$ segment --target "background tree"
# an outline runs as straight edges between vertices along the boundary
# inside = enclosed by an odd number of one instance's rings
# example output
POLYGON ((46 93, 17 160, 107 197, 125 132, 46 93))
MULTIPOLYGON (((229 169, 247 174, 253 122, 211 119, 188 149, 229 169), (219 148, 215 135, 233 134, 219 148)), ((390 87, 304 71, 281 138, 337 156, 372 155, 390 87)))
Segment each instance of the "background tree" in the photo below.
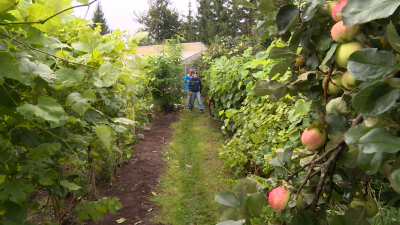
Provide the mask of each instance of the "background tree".
POLYGON ((185 20, 182 24, 182 28, 184 36, 185 41, 188 42, 192 42, 196 41, 197 37, 196 30, 196 23, 195 19, 192 14, 192 6, 191 1, 189 1, 188 8, 188 13, 185 18, 185 20))
POLYGON ((91 26, 93 30, 97 25, 95 24, 99 23, 101 27, 101 32, 99 32, 103 35, 109 32, 109 28, 104 14, 102 10, 101 4, 100 1, 97 4, 97 5, 93 15, 92 20, 95 23, 92 25, 91 26))
POLYGON ((150 6, 148 11, 138 13, 134 12, 135 18, 133 20, 145 26, 144 31, 149 32, 149 37, 152 43, 162 43, 164 40, 173 38, 177 34, 181 28, 181 23, 179 19, 179 14, 175 8, 168 8, 171 4, 170 0, 149 0, 149 6, 150 6))

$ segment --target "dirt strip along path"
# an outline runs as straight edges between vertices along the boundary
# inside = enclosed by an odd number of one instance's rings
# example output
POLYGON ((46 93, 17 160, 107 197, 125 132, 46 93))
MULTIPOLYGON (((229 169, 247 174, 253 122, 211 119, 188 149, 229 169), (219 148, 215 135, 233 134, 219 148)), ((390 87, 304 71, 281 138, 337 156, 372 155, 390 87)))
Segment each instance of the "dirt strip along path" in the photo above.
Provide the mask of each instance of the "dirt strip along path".
POLYGON ((150 200, 153 189, 164 171, 164 164, 162 151, 168 144, 171 140, 173 130, 170 125, 174 122, 178 121, 178 113, 159 115, 159 120, 154 120, 150 131, 144 132, 145 140, 141 140, 132 147, 133 152, 130 162, 124 164, 115 175, 114 181, 112 185, 105 185, 99 187, 100 196, 118 197, 123 207, 122 209, 118 210, 116 215, 105 214, 103 221, 88 223, 91 224, 100 224, 104 225, 119 224, 115 220, 125 219, 122 225, 150 225, 149 216, 156 210, 154 204, 150 200))

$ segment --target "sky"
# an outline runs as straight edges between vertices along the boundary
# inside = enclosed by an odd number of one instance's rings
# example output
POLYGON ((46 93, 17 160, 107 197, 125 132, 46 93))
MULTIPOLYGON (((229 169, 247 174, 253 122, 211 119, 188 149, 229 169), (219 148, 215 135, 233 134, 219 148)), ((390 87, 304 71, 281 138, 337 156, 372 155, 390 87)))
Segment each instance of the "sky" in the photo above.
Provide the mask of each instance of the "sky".
MULTIPOLYGON (((139 12, 148 11, 149 7, 146 0, 101 0, 101 5, 110 30, 114 30, 118 29, 123 30, 128 30, 131 35, 139 28, 143 26, 142 25, 133 21, 134 11, 139 12)), ((74 15, 81 18, 85 18, 86 20, 91 20, 96 7, 97 1, 88 7, 87 6, 75 8, 74 11, 74 15), (86 17, 85 17, 86 11, 87 13, 86 17)), ((176 8, 179 13, 185 15, 188 13, 188 8, 189 0, 171 0, 171 7, 176 8)), ((192 11, 195 15, 197 9, 195 0, 190 0, 192 5, 192 11)), ((80 3, 75 3, 72 5, 79 5, 80 3)))

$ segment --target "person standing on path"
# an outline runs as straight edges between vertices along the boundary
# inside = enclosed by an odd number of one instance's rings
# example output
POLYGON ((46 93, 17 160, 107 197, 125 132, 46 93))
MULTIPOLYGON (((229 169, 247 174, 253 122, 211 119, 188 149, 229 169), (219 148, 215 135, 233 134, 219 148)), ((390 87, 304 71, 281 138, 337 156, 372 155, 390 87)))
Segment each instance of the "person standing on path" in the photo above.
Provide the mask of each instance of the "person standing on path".
POLYGON ((189 109, 192 110, 194 106, 194 102, 196 98, 197 101, 197 104, 202 113, 204 112, 204 107, 201 100, 201 96, 202 84, 197 72, 195 72, 193 73, 193 77, 190 81, 189 88, 191 94, 190 96, 189 109))
POLYGON ((190 69, 188 74, 184 77, 184 82, 183 89, 185 93, 186 91, 187 99, 187 103, 189 109, 190 107, 190 98, 189 87, 190 81, 193 77, 193 69, 190 69))

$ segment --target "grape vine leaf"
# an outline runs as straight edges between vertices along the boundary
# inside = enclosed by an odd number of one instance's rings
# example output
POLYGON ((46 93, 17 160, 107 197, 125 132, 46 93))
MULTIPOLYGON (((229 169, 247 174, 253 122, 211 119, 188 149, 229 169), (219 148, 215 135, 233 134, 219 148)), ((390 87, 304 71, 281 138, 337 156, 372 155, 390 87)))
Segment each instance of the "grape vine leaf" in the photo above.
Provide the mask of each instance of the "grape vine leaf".
POLYGON ((62 84, 68 87, 70 87, 74 85, 80 84, 83 79, 85 75, 84 71, 80 70, 81 69, 75 70, 68 68, 62 68, 56 71, 56 75, 62 84))
POLYGON ((353 1, 348 1, 346 5, 342 8, 341 14, 343 22, 343 25, 348 26, 352 26, 356 24, 363 24, 377 19, 386 18, 392 15, 400 4, 400 0, 351 0, 353 1))
POLYGON ((62 180, 60 183, 60 185, 69 189, 70 190, 78 190, 82 188, 76 184, 72 182, 68 182, 67 180, 62 180))
POLYGON ((61 144, 59 143, 44 143, 29 151, 28 153, 28 157, 32 159, 46 158, 46 159, 50 156, 55 154, 61 150, 61 144))
POLYGON ((16 109, 17 111, 23 115, 28 118, 32 118, 34 114, 35 115, 43 119, 44 120, 53 122, 59 125, 60 119, 65 113, 63 109, 59 103, 58 104, 57 100, 51 97, 46 97, 42 96, 38 98, 38 103, 37 105, 33 105, 28 103, 26 103, 16 109))
POLYGON ((391 177, 393 181, 393 183, 397 185, 398 186, 400 186, 400 169, 396 169, 398 170, 393 171, 391 175, 391 177))
POLYGON ((72 109, 78 113, 82 116, 90 106, 90 103, 88 102, 92 102, 96 100, 96 98, 95 93, 91 90, 85 90, 83 94, 83 96, 79 93, 75 92, 70 94, 67 98, 66 102, 66 106, 72 106, 72 109))
POLYGON ((30 193, 34 191, 34 188, 32 184, 27 180, 23 178, 19 178, 14 181, 14 182, 10 183, 6 182, 0 184, 0 200, 3 202, 9 199, 9 200, 19 204, 23 203, 26 199, 26 195, 25 192, 29 194, 30 193))
POLYGON ((96 125, 95 132, 96 134, 99 138, 101 142, 105 145, 108 150, 110 150, 112 149, 112 145, 113 143, 116 139, 117 138, 115 133, 112 129, 112 128, 106 125, 98 125, 97 127, 96 125))

